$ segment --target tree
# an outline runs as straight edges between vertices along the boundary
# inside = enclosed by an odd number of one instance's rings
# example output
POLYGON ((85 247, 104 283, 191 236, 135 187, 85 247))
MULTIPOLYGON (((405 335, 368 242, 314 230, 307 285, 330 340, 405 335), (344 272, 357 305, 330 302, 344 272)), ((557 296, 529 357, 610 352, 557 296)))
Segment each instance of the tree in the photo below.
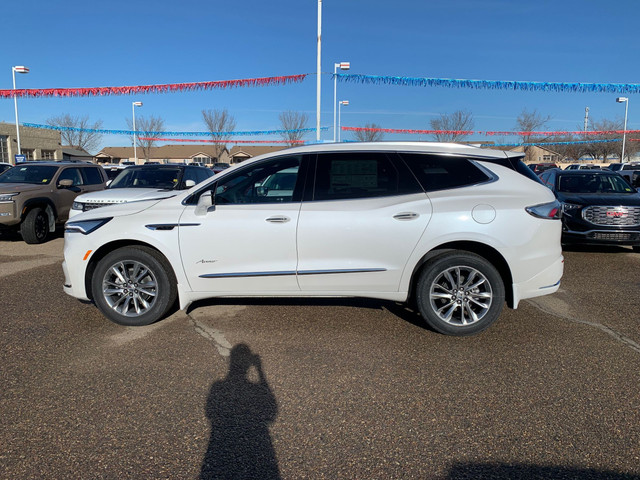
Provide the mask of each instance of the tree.
POLYGON ((281 137, 287 142, 289 146, 294 146, 301 140, 305 133, 298 130, 306 128, 308 121, 308 115, 304 113, 289 111, 281 112, 279 116, 282 129, 286 131, 281 133, 281 137))
POLYGON ((361 142, 371 142, 382 141, 384 136, 383 132, 376 130, 381 128, 380 126, 374 123, 369 123, 362 127, 366 130, 358 130, 354 132, 355 140, 361 142))
POLYGON ((230 140, 232 136, 228 134, 236 129, 236 121, 226 108, 222 110, 202 110, 203 119, 214 141, 214 150, 217 162, 219 160, 220 156, 226 147, 225 142, 230 140))
POLYGON ((68 128, 74 130, 62 130, 61 135, 62 143, 77 149, 81 149, 90 153, 97 150, 102 139, 102 134, 85 130, 96 130, 102 128, 102 121, 99 120, 92 124, 90 124, 88 115, 82 116, 73 116, 67 113, 56 117, 49 118, 46 122, 50 125, 58 127, 68 128))
POLYGON ((439 118, 437 118, 430 120, 430 125, 432 130, 436 130, 447 131, 444 133, 437 133, 433 134, 436 140, 440 142, 454 142, 459 141, 468 136, 468 133, 457 133, 463 131, 471 131, 474 127, 474 122, 472 113, 465 110, 458 110, 450 114, 440 114, 439 118))
MULTIPOLYGON (((616 155, 620 158, 622 146, 622 142, 612 141, 613 140, 621 140, 622 134, 612 134, 602 133, 604 134, 589 135, 589 140, 600 140, 600 142, 589 144, 589 154, 598 160, 602 158, 602 162, 606 163, 609 156, 616 155)), ((614 120, 603 119, 599 121, 595 121, 591 123, 591 127, 592 131, 617 131, 623 129, 623 120, 612 121, 614 120)))
MULTIPOLYGON (((151 117, 143 117, 145 116, 136 117, 136 132, 138 132, 136 136, 136 145, 142 149, 142 156, 145 160, 149 160, 152 146, 154 147, 158 137, 160 137, 160 132, 164 132, 164 119, 152 115, 151 117), (157 133, 150 133, 152 132, 159 132, 157 133)), ((127 118, 127 122, 129 129, 133 129, 132 120, 127 118)))
MULTIPOLYGON (((515 129, 518 131, 524 132, 521 136, 522 143, 531 143, 535 141, 539 141, 545 139, 542 137, 537 137, 530 134, 529 132, 540 130, 542 128, 551 120, 551 115, 544 116, 538 113, 535 109, 530 113, 525 107, 517 118, 515 129)), ((528 146, 524 146, 524 151, 526 155, 526 161, 531 161, 531 150, 528 146)))

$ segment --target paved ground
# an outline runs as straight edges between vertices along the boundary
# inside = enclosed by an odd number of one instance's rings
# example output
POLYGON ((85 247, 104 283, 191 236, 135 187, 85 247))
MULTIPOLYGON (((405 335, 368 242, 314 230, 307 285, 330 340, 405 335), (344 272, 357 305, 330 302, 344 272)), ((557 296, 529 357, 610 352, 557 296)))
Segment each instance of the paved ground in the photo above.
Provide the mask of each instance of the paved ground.
POLYGON ((560 293, 522 304, 517 311, 507 310, 490 330, 473 338, 449 338, 425 329, 418 315, 393 303, 364 300, 287 301, 283 300, 219 301, 199 304, 150 327, 124 328, 106 321, 95 308, 62 294, 62 238, 40 246, 29 246, 17 240, 0 240, 0 382, 0 478, 280 478, 291 479, 380 478, 589 478, 640 479, 640 256, 627 249, 566 251, 566 273, 560 293))

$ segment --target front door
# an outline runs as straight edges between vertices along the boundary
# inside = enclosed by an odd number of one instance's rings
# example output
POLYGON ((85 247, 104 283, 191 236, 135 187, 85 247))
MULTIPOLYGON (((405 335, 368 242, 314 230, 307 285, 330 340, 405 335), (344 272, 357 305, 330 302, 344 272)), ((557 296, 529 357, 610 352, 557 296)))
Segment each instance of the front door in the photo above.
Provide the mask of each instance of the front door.
POLYGON ((285 156, 253 164, 229 173, 212 185, 215 205, 205 215, 196 215, 196 205, 188 205, 180 220, 180 247, 183 265, 193 291, 225 295, 278 295, 299 291, 295 273, 297 260, 296 243, 296 231, 301 203, 302 180, 298 174, 302 161, 301 156, 285 156))

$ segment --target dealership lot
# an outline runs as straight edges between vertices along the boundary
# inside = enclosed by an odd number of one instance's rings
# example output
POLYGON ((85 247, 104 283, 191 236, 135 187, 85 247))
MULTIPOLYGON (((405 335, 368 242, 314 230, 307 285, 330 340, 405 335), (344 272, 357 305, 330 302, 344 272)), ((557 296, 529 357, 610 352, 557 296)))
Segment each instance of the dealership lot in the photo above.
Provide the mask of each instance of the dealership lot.
POLYGON ((83 304, 62 293, 62 238, 38 246, 4 238, 0 240, 1 361, 0 478, 198 478, 248 477, 271 478, 472 478, 477 477, 640 478, 640 273, 640 256, 625 248, 575 249, 565 252, 565 275, 559 293, 522 303, 517 311, 506 309, 493 327, 477 337, 451 338, 426 330, 417 314, 391 302, 353 299, 279 300, 218 300, 198 304, 151 327, 123 328, 106 320, 93 305, 83 304))

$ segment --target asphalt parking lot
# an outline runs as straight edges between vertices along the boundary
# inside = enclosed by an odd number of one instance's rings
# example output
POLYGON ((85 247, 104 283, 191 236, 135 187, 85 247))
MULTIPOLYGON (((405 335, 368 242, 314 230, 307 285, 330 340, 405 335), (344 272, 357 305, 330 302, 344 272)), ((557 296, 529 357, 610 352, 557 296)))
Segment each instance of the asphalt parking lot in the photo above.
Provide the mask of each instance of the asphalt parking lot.
POLYGON ((91 305, 80 302, 62 293, 62 238, 40 245, 26 245, 18 239, 0 239, 0 363, 0 478, 281 478, 285 479, 494 478, 640 478, 640 256, 625 248, 566 250, 565 275, 559 293, 523 303, 517 311, 505 309, 499 321, 483 334, 469 338, 451 338, 426 330, 417 314, 395 303, 359 299, 295 300, 225 300, 204 302, 149 327, 127 328, 110 323, 91 305))

